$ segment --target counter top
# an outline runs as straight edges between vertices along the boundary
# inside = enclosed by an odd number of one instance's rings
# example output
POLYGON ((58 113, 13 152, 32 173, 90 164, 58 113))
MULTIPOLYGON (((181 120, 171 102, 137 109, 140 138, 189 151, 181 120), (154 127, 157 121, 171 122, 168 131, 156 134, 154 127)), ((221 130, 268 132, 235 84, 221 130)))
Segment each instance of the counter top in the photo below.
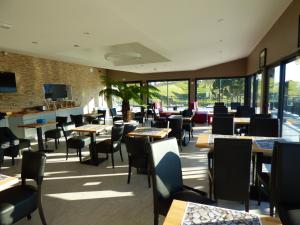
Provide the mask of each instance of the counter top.
POLYGON ((71 109, 80 108, 80 106, 76 106, 78 107, 72 107, 60 108, 56 110, 52 110, 40 111, 28 111, 13 113, 9 115, 8 115, 4 118, 12 117, 16 117, 30 115, 45 114, 58 111, 60 110, 71 109))

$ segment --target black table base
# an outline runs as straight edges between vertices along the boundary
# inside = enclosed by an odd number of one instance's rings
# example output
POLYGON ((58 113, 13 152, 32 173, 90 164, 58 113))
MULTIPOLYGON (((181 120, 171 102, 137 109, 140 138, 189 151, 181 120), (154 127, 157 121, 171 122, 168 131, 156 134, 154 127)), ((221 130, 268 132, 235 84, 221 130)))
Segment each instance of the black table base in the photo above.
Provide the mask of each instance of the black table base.
POLYGON ((83 164, 95 166, 99 166, 98 165, 108 159, 104 158, 98 158, 98 160, 93 160, 92 158, 88 157, 85 159, 83 159, 81 163, 83 164))

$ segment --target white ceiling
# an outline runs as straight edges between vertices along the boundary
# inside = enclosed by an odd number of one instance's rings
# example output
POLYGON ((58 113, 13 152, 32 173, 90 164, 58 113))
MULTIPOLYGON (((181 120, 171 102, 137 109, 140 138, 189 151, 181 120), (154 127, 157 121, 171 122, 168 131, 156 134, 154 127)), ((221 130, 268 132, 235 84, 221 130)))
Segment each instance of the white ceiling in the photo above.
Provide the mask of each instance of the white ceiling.
MULTIPOLYGON (((141 0, 27 0, 0 0, 0 24, 11 24, 11 29, 0 28, 0 50, 4 50, 32 55, 69 62, 110 69, 142 73, 170 71, 193 70, 241 58, 246 57, 267 32, 292 1, 291 0, 141 0), (155 54, 165 59, 154 63, 145 61, 116 66, 112 61, 107 61, 104 56, 109 53, 116 54, 111 50, 113 46, 122 44, 136 43, 148 49, 150 53, 155 54)), ((148 53, 133 49, 118 54, 129 56, 138 54, 139 58, 146 57, 148 53)))

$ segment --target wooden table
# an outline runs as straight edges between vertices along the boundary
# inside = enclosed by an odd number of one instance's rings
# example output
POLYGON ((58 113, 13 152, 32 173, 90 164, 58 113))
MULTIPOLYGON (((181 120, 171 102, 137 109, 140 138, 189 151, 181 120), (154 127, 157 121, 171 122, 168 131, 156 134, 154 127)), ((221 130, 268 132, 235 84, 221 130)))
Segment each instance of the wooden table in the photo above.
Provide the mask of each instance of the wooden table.
POLYGON ((220 135, 204 134, 200 134, 198 137, 196 144, 196 147, 201 148, 213 148, 213 143, 209 143, 211 138, 229 138, 246 139, 250 139, 253 141, 252 144, 252 152, 255 153, 272 153, 272 149, 265 149, 258 146, 255 141, 258 140, 279 140, 277 139, 283 140, 285 140, 281 138, 267 137, 248 136, 244 136, 226 135, 220 135), (212 137, 209 136, 212 135, 212 137))
POLYGON ((17 127, 28 128, 32 128, 36 129, 37 132, 38 144, 39 151, 46 152, 53 152, 53 150, 45 149, 43 144, 42 127, 51 126, 56 125, 58 123, 55 121, 49 121, 45 123, 36 123, 20 125, 17 127))
POLYGON ((133 131, 129 133, 128 132, 128 136, 135 136, 148 137, 152 138, 161 139, 167 136, 171 131, 171 129, 169 128, 163 128, 145 127, 141 127, 143 128, 138 128, 133 131))
MULTIPOLYGON (((187 206, 187 202, 184 201, 174 200, 170 208, 163 224, 164 225, 181 225, 182 220, 187 206)), ((281 225, 281 223, 280 219, 267 216, 260 215, 260 217, 262 225, 281 225)))
POLYGON ((98 154, 95 150, 94 148, 96 143, 96 133, 99 133, 112 128, 112 125, 104 125, 92 124, 89 124, 85 125, 73 128, 72 131, 74 131, 82 133, 88 133, 90 134, 91 142, 90 149, 89 147, 90 153, 90 159, 83 161, 85 164, 98 166, 101 161, 103 161, 103 160, 98 158, 98 154))
POLYGON ((113 124, 120 125, 129 125, 138 126, 139 124, 139 122, 135 120, 131 120, 127 122, 125 122, 122 120, 117 120, 113 122, 115 123, 113 124))
POLYGON ((4 190, 18 183, 19 181, 20 180, 16 177, 7 176, 2 174, 0 174, 0 191, 4 190))

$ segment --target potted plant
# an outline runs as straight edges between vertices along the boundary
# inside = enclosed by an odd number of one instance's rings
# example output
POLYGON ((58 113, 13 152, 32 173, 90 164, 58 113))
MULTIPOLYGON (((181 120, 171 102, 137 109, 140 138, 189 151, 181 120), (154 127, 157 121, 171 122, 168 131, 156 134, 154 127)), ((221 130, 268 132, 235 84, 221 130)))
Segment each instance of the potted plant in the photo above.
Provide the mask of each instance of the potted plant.
POLYGON ((122 99, 122 111, 123 121, 126 122, 130 121, 131 119, 130 104, 130 100, 133 100, 139 104, 144 106, 144 104, 143 100, 140 96, 152 97, 156 97, 160 96, 158 94, 159 90, 155 87, 151 85, 145 84, 140 86, 136 85, 127 85, 125 82, 115 81, 111 79, 106 76, 102 76, 102 79, 106 86, 104 89, 99 92, 99 95, 103 95, 108 99, 113 96, 118 97, 122 99))

